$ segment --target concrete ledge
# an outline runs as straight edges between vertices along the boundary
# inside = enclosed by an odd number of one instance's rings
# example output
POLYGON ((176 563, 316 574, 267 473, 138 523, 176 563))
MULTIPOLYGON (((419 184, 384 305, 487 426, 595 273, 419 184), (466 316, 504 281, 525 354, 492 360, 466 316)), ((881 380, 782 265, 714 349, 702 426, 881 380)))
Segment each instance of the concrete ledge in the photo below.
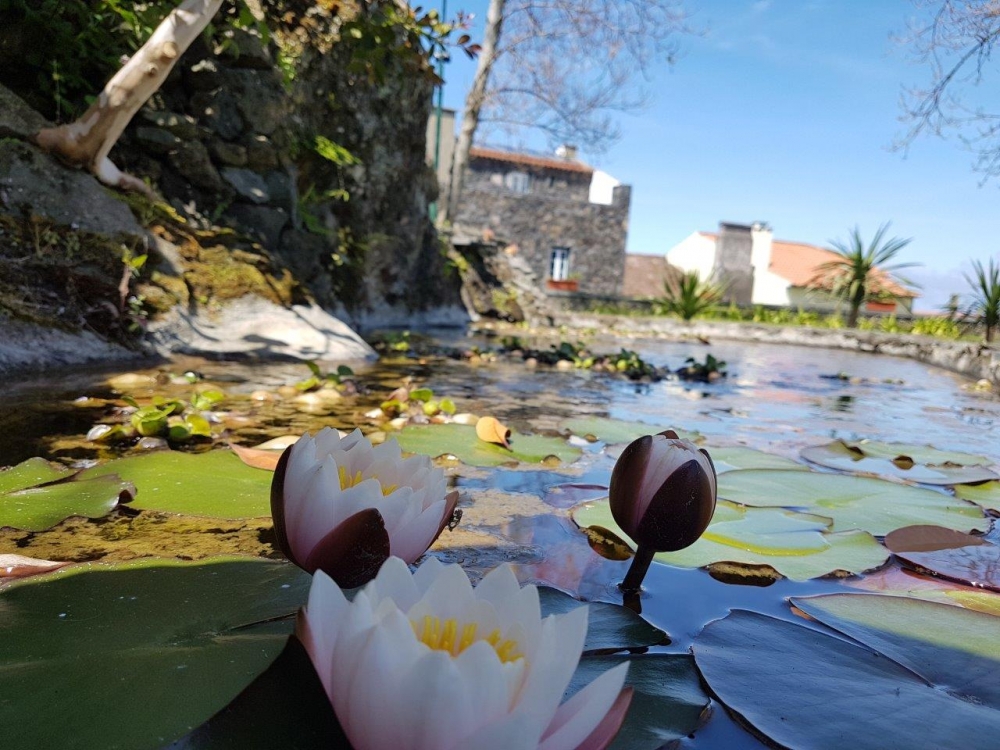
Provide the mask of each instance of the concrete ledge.
POLYGON ((717 321, 699 321, 685 322, 674 318, 658 317, 639 317, 573 313, 556 315, 554 325, 577 331, 592 329, 608 334, 618 333, 635 336, 668 340, 680 340, 702 338, 821 347, 883 354, 908 358, 956 372, 974 380, 985 379, 1000 388, 1000 347, 974 342, 948 341, 926 336, 845 329, 828 329, 794 326, 775 326, 717 321))

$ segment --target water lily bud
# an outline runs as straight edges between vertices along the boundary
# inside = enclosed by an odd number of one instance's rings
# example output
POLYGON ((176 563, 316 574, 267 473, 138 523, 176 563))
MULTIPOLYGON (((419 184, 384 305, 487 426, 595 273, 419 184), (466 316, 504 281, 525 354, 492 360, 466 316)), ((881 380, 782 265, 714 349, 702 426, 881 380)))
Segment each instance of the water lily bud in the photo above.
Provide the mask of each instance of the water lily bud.
POLYGON ((531 585, 521 588, 509 565, 498 566, 474 588, 462 568, 430 558, 413 574, 399 559, 389 559, 368 586, 350 601, 321 571, 314 576, 307 604, 297 620, 296 635, 305 648, 351 746, 357 750, 536 750, 601 750, 611 744, 627 712, 633 689, 624 686, 628 664, 620 664, 607 670, 564 702, 563 697, 578 664, 587 632, 588 610, 585 605, 569 612, 541 618, 538 591, 531 585))
POLYGON ((707 451, 701 450, 689 441, 679 439, 673 431, 642 437, 628 445, 614 466, 609 489, 610 505, 615 521, 638 545, 659 552, 676 551, 690 546, 702 535, 712 519, 716 503, 716 471, 707 451))
POLYGON ((458 492, 448 493, 444 471, 433 466, 429 457, 419 455, 404 459, 394 438, 376 447, 357 430, 342 438, 335 429, 325 428, 314 437, 307 434, 285 450, 277 464, 271 488, 271 506, 278 546, 290 561, 311 573, 321 569, 340 585, 348 589, 369 582, 390 555, 411 563, 422 555, 451 520, 458 498, 458 492))

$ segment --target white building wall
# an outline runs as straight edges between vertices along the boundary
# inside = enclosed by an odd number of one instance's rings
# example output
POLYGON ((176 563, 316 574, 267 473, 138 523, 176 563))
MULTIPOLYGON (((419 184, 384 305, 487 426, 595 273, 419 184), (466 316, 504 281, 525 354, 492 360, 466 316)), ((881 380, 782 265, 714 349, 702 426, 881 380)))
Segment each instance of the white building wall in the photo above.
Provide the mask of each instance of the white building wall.
POLYGON ((592 173, 589 195, 589 202, 595 204, 612 205, 614 198, 614 188, 620 186, 621 182, 605 172, 597 170, 592 173))
POLYGON ((716 240, 696 232, 683 240, 668 251, 666 256, 668 262, 686 272, 697 271, 702 280, 709 279, 713 270, 716 251, 716 240))
POLYGON ((788 281, 769 270, 772 255, 773 241, 772 230, 762 225, 755 225, 751 231, 752 240, 751 261, 754 271, 754 279, 751 302, 756 305, 786 306, 790 304, 788 281))

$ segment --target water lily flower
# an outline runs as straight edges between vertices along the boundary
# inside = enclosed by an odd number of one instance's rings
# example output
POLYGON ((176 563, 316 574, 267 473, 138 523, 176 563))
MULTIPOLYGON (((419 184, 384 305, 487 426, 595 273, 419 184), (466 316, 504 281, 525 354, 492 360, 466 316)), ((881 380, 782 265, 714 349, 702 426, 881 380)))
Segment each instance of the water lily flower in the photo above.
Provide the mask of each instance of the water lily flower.
POLYGON ((326 427, 313 437, 307 434, 285 450, 277 464, 271 488, 271 506, 278 546, 291 561, 311 573, 322 569, 340 585, 351 589, 369 581, 391 554, 410 564, 422 555, 451 520, 458 498, 458 492, 448 493, 444 471, 433 466, 428 456, 403 457, 398 443, 393 439, 376 447, 357 430, 342 438, 337 431, 326 427))
POLYGON ((704 533, 714 514, 717 496, 717 475, 709 454, 689 441, 680 439, 674 431, 670 430, 659 434, 643 436, 628 445, 619 458, 613 470, 609 490, 610 507, 615 521, 638 545, 635 560, 622 586, 627 591, 636 591, 655 553, 680 550, 691 545, 704 533))
POLYGON ((400 559, 389 558, 374 579, 350 601, 323 572, 315 573, 308 601, 298 620, 296 634, 306 649, 348 739, 355 750, 600 750, 611 742, 625 717, 632 691, 623 687, 628 663, 609 669, 562 704, 562 698, 578 663, 587 630, 587 607, 541 619, 538 590, 533 586, 520 587, 511 569, 505 565, 493 570, 474 589, 462 567, 427 559, 414 574, 400 559))

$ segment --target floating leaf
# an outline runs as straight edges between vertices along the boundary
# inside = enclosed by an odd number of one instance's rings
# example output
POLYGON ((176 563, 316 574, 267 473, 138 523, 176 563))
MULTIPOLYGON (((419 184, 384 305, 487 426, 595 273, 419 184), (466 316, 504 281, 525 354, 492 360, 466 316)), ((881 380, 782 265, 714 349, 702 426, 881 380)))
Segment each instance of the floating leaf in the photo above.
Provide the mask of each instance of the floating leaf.
POLYGON ((274 471, 281 456, 283 451, 279 450, 265 449, 245 447, 230 443, 230 447, 243 463, 251 467, 270 471, 274 471))
POLYGON ((936 526, 918 525, 895 530, 886 536, 885 545, 898 557, 914 566, 927 570, 939 576, 975 586, 1000 592, 1000 548, 979 536, 974 536, 936 526))
POLYGON ((495 418, 490 416, 483 416, 477 422, 475 428, 477 437, 484 442, 501 445, 505 448, 510 449, 509 439, 512 431, 495 418))
POLYGON ((191 402, 192 407, 198 410, 211 410, 226 398, 226 394, 222 391, 217 389, 208 389, 193 394, 191 402))
POLYGON ((630 657, 622 656, 583 657, 566 693, 571 695, 605 671, 625 661, 630 664, 625 684, 634 689, 633 698, 624 722, 616 738, 609 747, 613 750, 655 750, 692 733, 700 724, 702 713, 709 704, 709 698, 701 689, 692 658, 686 654, 657 654, 630 657))
POLYGON ((624 443, 629 443, 645 435, 656 434, 668 429, 674 429, 681 439, 697 441, 701 440, 701 436, 697 433, 677 429, 674 425, 667 423, 657 425, 640 422, 631 422, 602 417, 587 417, 566 420, 561 423, 562 428, 570 430, 573 434, 586 438, 591 436, 595 439, 609 444, 624 443))
POLYGON ((294 625, 291 619, 275 619, 296 611, 306 598, 310 577, 291 564, 244 560, 190 564, 150 560, 115 566, 89 565, 63 569, 38 582, 17 583, 0 594, 0 681, 4 686, 0 717, 6 747, 19 748, 71 747, 85 749, 159 747, 185 734, 226 705, 278 655, 294 625), (127 719, 111 707, 128 706, 127 719))
POLYGON ((409 399, 421 402, 429 402, 433 397, 433 391, 428 388, 417 388, 409 391, 409 399))
POLYGON ((960 606, 1000 617, 1000 594, 984 590, 975 589, 946 580, 927 576, 905 569, 892 566, 863 577, 852 579, 847 582, 851 587, 873 592, 928 600, 960 606))
POLYGON ((760 451, 740 446, 733 447, 712 447, 708 448, 717 473, 721 473, 734 470, 755 469, 775 469, 808 470, 807 467, 790 459, 760 451))
POLYGON ((1000 513, 1000 481, 992 481, 974 485, 959 485, 954 488, 957 497, 972 502, 985 509, 1000 513))
POLYGON ((538 590, 543 617, 552 614, 562 614, 582 606, 589 607, 588 631, 584 646, 584 653, 599 652, 603 653, 648 647, 667 642, 667 633, 651 625, 633 611, 619 605, 597 602, 583 603, 567 594, 550 587, 541 586, 538 590))
POLYGON ((758 469, 726 472, 718 477, 718 496, 744 505, 794 507, 832 518, 834 531, 861 529, 880 537, 897 528, 917 524, 932 524, 963 531, 986 531, 990 524, 978 507, 933 490, 915 487, 874 478, 814 472, 758 469))
POLYGON ((75 473, 71 470, 58 464, 51 463, 39 457, 32 457, 17 465, 8 469, 0 471, 0 493, 11 492, 36 486, 63 478, 75 473))
POLYGON ((131 507, 190 515, 226 518, 250 518, 270 515, 270 491, 271 473, 245 465, 232 451, 214 450, 199 454, 188 454, 175 451, 161 451, 118 459, 82 472, 81 478, 116 474, 136 485, 137 496, 131 507))
POLYGON ((52 571, 70 564, 64 561, 54 561, 37 559, 16 554, 0 554, 0 581, 26 577, 52 571))
POLYGON ((543 501, 556 508, 569 508, 579 504, 604 497, 607 497, 609 488, 605 485, 581 483, 567 483, 548 486, 543 501))
POLYGON ((997 479, 997 474, 980 464, 989 464, 990 460, 980 456, 939 451, 932 448, 899 444, 882 444, 865 441, 851 444, 838 440, 825 445, 809 447, 801 451, 802 457, 819 465, 840 470, 902 479, 923 484, 940 485, 951 485, 997 479), (917 448, 916 455, 905 453, 892 454, 892 448, 917 448), (937 463, 923 462, 923 457, 933 457, 937 463))
POLYGON ((819 603, 828 596, 794 602, 806 612, 861 641, 864 646, 797 624, 741 609, 707 625, 695 641, 693 651, 698 669, 715 695, 731 710, 772 741, 784 747, 835 748, 849 747, 858 750, 959 747, 970 750, 994 748, 1000 727, 1000 711, 997 707, 997 640, 1000 636, 1000 619, 955 607, 916 600, 874 595, 843 594, 834 596, 854 600, 851 604, 819 603), (845 624, 842 616, 849 612, 870 626, 845 624), (956 685, 954 695, 944 688, 956 685))
POLYGON ((108 475, 94 478, 86 478, 80 473, 71 479, 0 494, 0 528, 9 527, 31 531, 42 531, 50 528, 66 518, 76 516, 91 518, 100 518, 108 514, 121 502, 128 502, 135 495, 135 486, 108 471, 108 475))
POLYGON ((867 457, 891 460, 904 455, 915 463, 933 466, 955 465, 960 466, 971 466, 976 465, 987 466, 993 463, 991 459, 984 456, 960 452, 940 450, 931 446, 901 443, 894 443, 865 440, 859 441, 835 441, 854 451, 860 452, 867 457))
POLYGON ((581 454, 580 450, 568 445, 564 439, 533 435, 513 434, 510 450, 477 439, 475 427, 459 424, 433 424, 429 425, 406 425, 396 437, 403 450, 412 453, 421 453, 434 457, 451 454, 467 464, 474 466, 496 466, 515 461, 533 464, 538 464, 551 455, 564 462, 571 462, 581 454))
MULTIPOLYGON (((747 508, 723 501, 717 505, 712 522, 699 540, 682 551, 655 554, 654 560, 675 566, 697 568, 725 562, 751 566, 767 565, 792 580, 806 580, 840 571, 859 573, 879 567, 887 560, 888 554, 870 534, 860 531, 826 533, 831 523, 827 518, 775 508, 747 508)), ((574 521, 582 527, 602 526, 623 540, 627 538, 614 521, 608 502, 581 505, 573 514, 574 521)))

